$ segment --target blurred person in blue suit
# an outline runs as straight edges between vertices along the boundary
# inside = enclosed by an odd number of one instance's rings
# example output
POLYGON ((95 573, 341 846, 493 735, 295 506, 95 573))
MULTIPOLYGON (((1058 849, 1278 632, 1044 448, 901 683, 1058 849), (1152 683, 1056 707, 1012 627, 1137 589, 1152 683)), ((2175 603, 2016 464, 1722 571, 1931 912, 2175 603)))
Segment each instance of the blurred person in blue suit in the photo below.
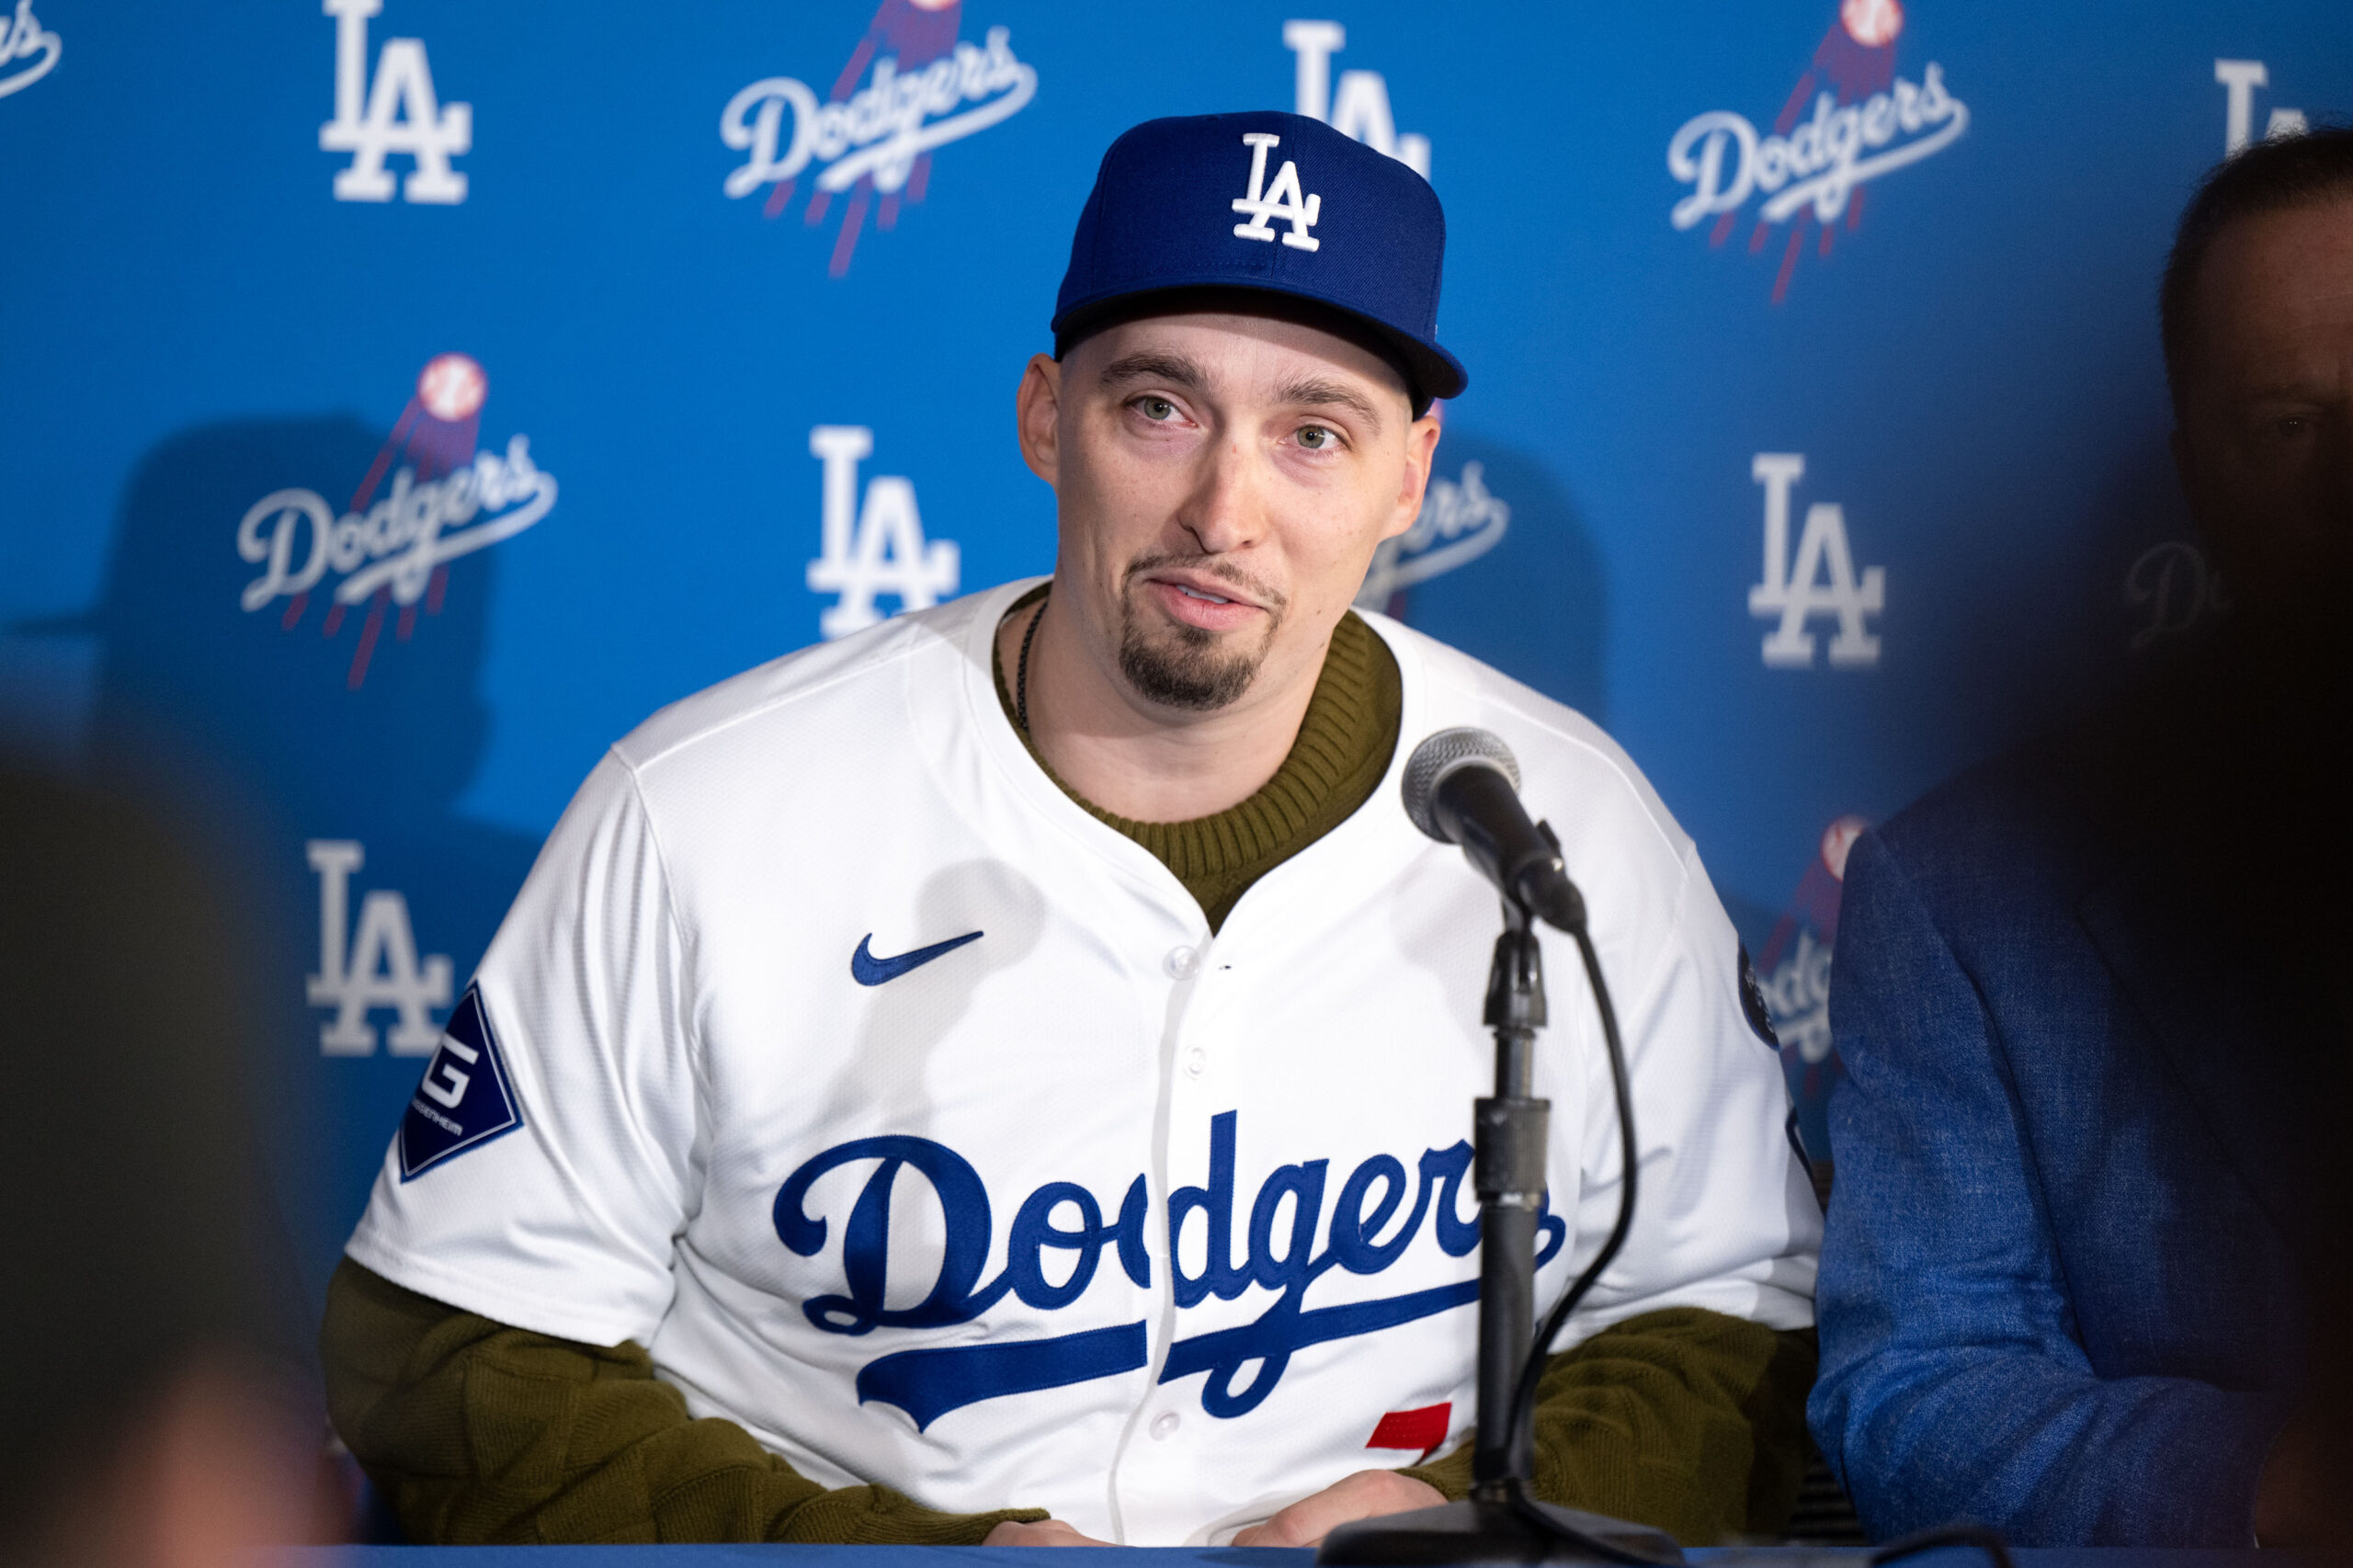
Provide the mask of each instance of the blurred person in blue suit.
POLYGON ((2353 1540, 2353 1388, 2346 1349, 2353 1251, 2346 1112, 2353 1073, 2353 813, 2347 736, 2353 732, 2353 130, 2327 130, 2245 150, 2211 173, 2181 218, 2160 301, 2179 478, 2233 606, 2205 645, 2101 714, 1943 786, 1855 846, 1829 1004, 1847 1077, 1830 1103, 1837 1166, 1819 1290, 1823 1370, 1809 1408, 1814 1434, 1876 1536, 1973 1517, 2031 1545, 2316 1545, 2353 1540))

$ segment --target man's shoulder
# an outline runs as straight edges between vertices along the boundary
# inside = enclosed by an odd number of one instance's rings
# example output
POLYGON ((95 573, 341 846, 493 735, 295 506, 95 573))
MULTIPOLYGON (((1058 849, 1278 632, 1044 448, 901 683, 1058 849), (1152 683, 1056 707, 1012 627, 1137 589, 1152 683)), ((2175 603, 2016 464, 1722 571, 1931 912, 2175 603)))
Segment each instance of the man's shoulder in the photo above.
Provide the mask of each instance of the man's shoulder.
MULTIPOLYGON (((1392 648, 1407 683, 1409 728, 1417 714, 1427 733, 1461 724, 1488 729, 1505 739, 1520 766, 1524 792, 1535 814, 1574 812, 1581 818, 1600 814, 1619 832, 1638 828, 1665 854, 1681 860, 1691 843, 1639 766, 1617 742, 1590 718, 1460 650, 1381 614, 1358 611, 1392 648)), ((1409 753, 1424 734, 1401 733, 1400 748, 1409 753)))
POLYGON ((1897 874, 1953 938, 1967 928, 2018 928, 2070 920, 2076 901, 2114 869, 2115 848, 2101 805, 2109 792, 2106 770, 2087 761, 2084 735, 2053 733, 2028 741, 1970 767, 1932 789, 1871 831, 1849 862, 1849 884, 1897 874))
POLYGON ((2209 644, 2132 679, 1929 790, 1877 830, 1879 838, 1921 874, 2016 863, 2029 875, 2063 869, 2089 875, 2117 859, 2174 846, 2231 792, 2226 782, 2245 766, 2221 710, 2231 700, 2234 669, 2223 648, 2209 644))
POLYGON ((701 760, 741 762, 744 748, 783 747, 801 752, 813 744, 836 742, 864 750, 906 737, 908 725, 898 721, 910 665, 932 660, 949 667, 967 644, 973 619, 1001 590, 990 590, 934 608, 903 614, 838 640, 804 647, 754 667, 661 708, 616 744, 613 751, 634 774, 688 769, 701 760))

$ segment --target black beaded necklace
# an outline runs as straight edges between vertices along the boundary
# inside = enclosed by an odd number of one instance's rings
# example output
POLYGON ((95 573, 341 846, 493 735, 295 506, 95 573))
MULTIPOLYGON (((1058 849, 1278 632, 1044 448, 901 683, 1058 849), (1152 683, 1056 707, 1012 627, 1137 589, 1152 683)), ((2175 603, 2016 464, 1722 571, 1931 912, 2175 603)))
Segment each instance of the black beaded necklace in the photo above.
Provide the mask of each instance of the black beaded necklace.
POLYGON ((1041 594, 1037 609, 1024 633, 1017 659, 1016 690, 1016 716, 1018 726, 1026 734, 1030 729, 1027 699, 1027 675, 1032 646, 1044 613, 1046 595, 1041 594))

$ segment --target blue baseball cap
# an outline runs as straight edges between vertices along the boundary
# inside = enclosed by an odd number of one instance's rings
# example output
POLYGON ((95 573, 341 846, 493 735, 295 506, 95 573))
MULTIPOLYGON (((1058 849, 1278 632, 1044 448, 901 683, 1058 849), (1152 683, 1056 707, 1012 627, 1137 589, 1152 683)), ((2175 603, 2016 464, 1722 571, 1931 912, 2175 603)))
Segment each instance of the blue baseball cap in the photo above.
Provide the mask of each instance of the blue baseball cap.
POLYGON ((1167 308, 1202 308, 1197 290, 1247 290, 1310 302, 1309 315, 1347 329, 1404 370, 1417 413, 1430 399, 1457 397, 1468 383, 1463 367, 1435 337, 1446 231, 1442 208, 1430 185, 1407 165, 1305 116, 1273 111, 1156 119, 1124 132, 1107 151, 1078 222, 1052 322, 1058 355, 1096 330, 1167 308))

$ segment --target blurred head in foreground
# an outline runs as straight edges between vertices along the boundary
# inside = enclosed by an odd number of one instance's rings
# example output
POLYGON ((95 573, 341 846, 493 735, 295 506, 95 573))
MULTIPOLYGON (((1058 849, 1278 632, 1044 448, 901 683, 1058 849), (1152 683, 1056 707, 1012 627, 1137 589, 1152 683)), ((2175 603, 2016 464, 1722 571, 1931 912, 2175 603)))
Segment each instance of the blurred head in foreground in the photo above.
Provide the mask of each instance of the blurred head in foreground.
POLYGON ((2160 292, 2163 338, 2176 415, 2175 458, 2199 527, 2230 591, 2240 635, 2276 669, 2325 698, 2343 699, 2353 670, 2353 128, 2329 128, 2250 146, 2216 167, 2185 210, 2160 292))
POLYGON ((270 1304, 256 1283, 245 1036, 238 991, 246 959, 238 922, 186 845, 136 808, 0 767, 0 1053, 13 1104, 0 1143, 0 1250, 10 1278, 0 1309, 0 1563, 201 1565, 245 1559, 256 1545, 303 1539, 302 1445, 270 1304))

